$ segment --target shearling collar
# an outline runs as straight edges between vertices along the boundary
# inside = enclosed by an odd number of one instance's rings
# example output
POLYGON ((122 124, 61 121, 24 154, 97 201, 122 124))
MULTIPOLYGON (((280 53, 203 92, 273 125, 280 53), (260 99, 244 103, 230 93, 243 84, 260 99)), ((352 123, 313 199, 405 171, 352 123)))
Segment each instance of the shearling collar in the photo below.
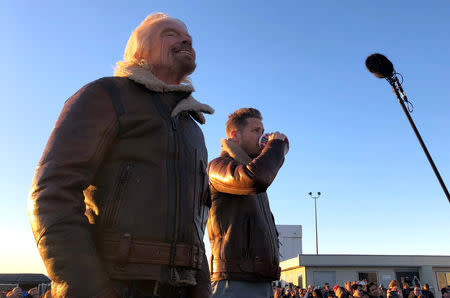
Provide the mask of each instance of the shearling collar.
POLYGON ((227 139, 221 139, 221 151, 227 153, 234 159, 239 163, 245 165, 251 162, 252 160, 250 156, 237 144, 227 139))
MULTIPOLYGON (((126 77, 134 81, 143 85, 150 90, 157 92, 164 92, 179 91, 192 93, 195 89, 189 79, 185 79, 181 84, 167 84, 158 79, 144 63, 137 65, 128 65, 125 63, 119 65, 115 72, 114 76, 122 77, 126 77)), ((179 102, 175 107, 171 113, 172 118, 173 117, 184 111, 189 111, 192 115, 199 123, 204 124, 205 120, 203 113, 212 114, 214 113, 214 109, 207 104, 203 104, 194 99, 191 94, 189 96, 179 102)))

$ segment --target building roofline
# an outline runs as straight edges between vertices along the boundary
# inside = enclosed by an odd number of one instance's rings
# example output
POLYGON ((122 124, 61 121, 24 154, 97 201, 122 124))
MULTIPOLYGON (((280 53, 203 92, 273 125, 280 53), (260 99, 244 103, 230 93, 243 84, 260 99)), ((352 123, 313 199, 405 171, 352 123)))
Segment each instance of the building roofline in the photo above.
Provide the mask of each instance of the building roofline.
POLYGON ((295 267, 376 267, 419 267, 424 266, 441 267, 445 268, 450 267, 450 256, 436 255, 368 255, 346 254, 302 254, 279 263, 282 268, 283 269, 295 267))

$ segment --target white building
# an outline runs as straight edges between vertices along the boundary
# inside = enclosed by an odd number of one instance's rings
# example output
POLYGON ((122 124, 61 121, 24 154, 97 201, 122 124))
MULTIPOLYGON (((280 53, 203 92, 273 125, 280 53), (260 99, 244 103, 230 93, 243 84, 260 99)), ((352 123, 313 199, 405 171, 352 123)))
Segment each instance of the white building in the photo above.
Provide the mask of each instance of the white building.
POLYGON ((327 254, 323 255, 312 255, 307 254, 300 255, 280 263, 281 270, 281 279, 298 285, 304 288, 310 284, 317 286, 323 286, 326 281, 331 285, 338 284, 343 286, 345 281, 353 281, 365 279, 387 287, 390 281, 397 280, 401 282, 407 278, 412 280, 415 276, 420 280, 421 284, 428 283, 437 298, 441 297, 440 289, 446 286, 450 285, 450 256, 404 255, 331 255, 327 254))
POLYGON ((413 280, 415 276, 420 280, 421 284, 428 283, 436 298, 441 298, 440 289, 450 285, 450 256, 414 255, 360 255, 302 254, 302 225, 277 225, 280 244, 281 275, 280 279, 304 288, 308 285, 322 286, 327 282, 331 285, 339 284, 343 286, 346 281, 354 281, 366 279, 368 283, 372 281, 385 287, 393 280, 403 281, 407 279, 413 280))

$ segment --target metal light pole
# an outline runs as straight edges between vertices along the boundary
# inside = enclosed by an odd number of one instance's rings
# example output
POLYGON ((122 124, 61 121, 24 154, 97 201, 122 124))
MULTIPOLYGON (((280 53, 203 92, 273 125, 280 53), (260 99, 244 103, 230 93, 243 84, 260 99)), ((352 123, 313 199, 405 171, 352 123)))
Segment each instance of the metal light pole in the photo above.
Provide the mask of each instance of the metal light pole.
POLYGON ((316 203, 318 198, 320 197, 321 193, 322 192, 317 192, 317 194, 315 197, 312 192, 307 193, 314 199, 315 205, 315 223, 316 241, 316 254, 318 254, 318 237, 317 220, 317 203, 316 203))

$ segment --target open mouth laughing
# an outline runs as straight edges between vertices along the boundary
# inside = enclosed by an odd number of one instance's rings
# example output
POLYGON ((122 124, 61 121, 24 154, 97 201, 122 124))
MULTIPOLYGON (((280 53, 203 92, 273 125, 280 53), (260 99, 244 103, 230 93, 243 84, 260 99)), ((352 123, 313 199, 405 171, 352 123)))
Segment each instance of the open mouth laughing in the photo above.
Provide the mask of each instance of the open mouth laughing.
POLYGON ((175 49, 174 53, 175 52, 177 54, 181 54, 189 56, 192 58, 196 57, 195 56, 193 49, 182 47, 184 48, 179 49, 175 49))

